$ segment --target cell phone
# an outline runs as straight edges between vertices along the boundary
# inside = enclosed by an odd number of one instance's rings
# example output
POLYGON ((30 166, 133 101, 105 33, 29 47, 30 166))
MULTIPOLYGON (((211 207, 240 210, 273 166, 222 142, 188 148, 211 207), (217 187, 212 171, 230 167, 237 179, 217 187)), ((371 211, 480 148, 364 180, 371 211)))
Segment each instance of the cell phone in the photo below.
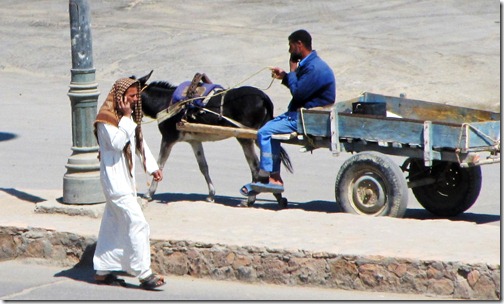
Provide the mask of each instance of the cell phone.
POLYGON ((293 54, 290 55, 290 61, 293 62, 299 62, 301 59, 298 55, 293 53, 293 54))

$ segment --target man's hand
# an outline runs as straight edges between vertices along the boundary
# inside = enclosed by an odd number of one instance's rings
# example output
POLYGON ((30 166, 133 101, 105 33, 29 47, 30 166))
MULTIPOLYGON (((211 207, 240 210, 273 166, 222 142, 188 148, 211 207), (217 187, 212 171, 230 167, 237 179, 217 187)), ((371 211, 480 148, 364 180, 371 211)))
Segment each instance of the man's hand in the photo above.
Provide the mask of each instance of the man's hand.
POLYGON ((163 178, 163 174, 161 170, 157 170, 152 173, 152 175, 154 179, 154 181, 158 182, 162 180, 163 178))
POLYGON ((290 71, 292 72, 296 71, 296 70, 298 67, 299 62, 297 61, 293 61, 289 60, 290 71))
POLYGON ((131 117, 133 111, 131 107, 131 103, 128 101, 126 97, 124 97, 120 99, 118 103, 118 110, 124 115, 122 116, 131 117))
POLYGON ((280 68, 278 67, 271 67, 270 69, 272 73, 272 77, 276 79, 280 79, 280 80, 284 78, 286 74, 286 72, 280 68))

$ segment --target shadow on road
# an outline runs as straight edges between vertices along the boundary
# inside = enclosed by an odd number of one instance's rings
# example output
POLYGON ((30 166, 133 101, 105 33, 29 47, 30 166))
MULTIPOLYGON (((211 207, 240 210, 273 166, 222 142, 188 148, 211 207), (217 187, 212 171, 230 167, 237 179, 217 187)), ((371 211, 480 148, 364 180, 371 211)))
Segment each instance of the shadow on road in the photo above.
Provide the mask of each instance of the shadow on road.
MULTIPOLYGON (((305 202, 288 202, 288 209, 301 209, 306 211, 323 212, 340 212, 337 205, 333 202, 316 200, 315 201, 305 202)), ((162 204, 168 204, 172 202, 185 201, 206 201, 206 195, 191 193, 189 194, 185 193, 161 193, 154 195, 153 199, 162 204)), ((280 210, 276 201, 272 195, 263 194, 265 195, 259 195, 256 201, 250 208, 258 208, 270 210, 280 210), (271 197, 271 199, 267 199, 267 197, 271 197)), ((230 207, 235 207, 244 208, 240 206, 240 202, 246 198, 242 197, 221 196, 215 196, 215 203, 218 204, 230 207)))
MULTIPOLYGON (((77 281, 79 281, 91 284, 96 284, 95 277, 95 271, 93 265, 93 258, 96 247, 96 243, 87 246, 79 262, 71 268, 61 271, 55 274, 54 277, 65 277, 77 281)), ((137 289, 143 289, 138 285, 125 282, 123 287, 137 289)), ((117 276, 123 276, 134 277, 126 272, 119 271, 121 272, 111 272, 117 276)), ((118 286, 110 285, 113 287, 117 287, 118 286)), ((157 288, 155 291, 159 291, 157 288)))
MULTIPOLYGON (((78 266, 78 264, 73 267, 69 269, 61 271, 55 274, 54 277, 65 277, 73 280, 91 284, 97 284, 94 279, 95 271, 92 266, 78 266)), ((139 285, 132 284, 127 282, 124 282, 125 285, 122 287, 137 289, 141 289, 139 285)), ((118 276, 131 276, 123 272, 112 272, 118 276)), ((112 287, 119 287, 114 285, 109 285, 112 287)))
POLYGON ((95 272, 92 266, 77 266, 78 264, 73 267, 69 269, 63 270, 55 274, 54 277, 64 277, 69 278, 76 281, 80 281, 88 283, 94 283, 94 276, 95 272))
POLYGON ((81 281, 89 283, 94 283, 94 276, 95 272, 93 268, 93 257, 96 247, 96 243, 87 246, 84 251, 83 254, 78 263, 71 268, 57 273, 53 276, 58 277, 66 277, 77 281, 81 281))
POLYGON ((13 133, 4 132, 0 132, 0 142, 2 141, 6 141, 11 140, 17 137, 17 135, 13 133))
POLYGON ((472 222, 476 224, 485 224, 495 222, 500 222, 500 215, 484 214, 473 213, 467 212, 454 217, 443 217, 437 216, 424 209, 408 209, 403 217, 406 218, 424 220, 444 220, 457 221, 472 222))
POLYGON ((21 191, 17 190, 13 188, 0 188, 0 191, 2 191, 21 200, 22 200, 34 203, 38 203, 46 201, 46 199, 21 191))
MULTIPOLYGON (((476 224, 483 224, 500 221, 500 216, 498 215, 471 213, 467 212, 454 217, 449 218, 437 216, 424 209, 407 209, 403 218, 407 219, 428 220, 444 220, 472 222, 476 224)), ((342 212, 338 205, 333 201, 314 200, 306 202, 293 202, 289 201, 288 205, 288 209, 298 209, 311 212, 337 213, 342 212)), ((206 201, 207 195, 191 193, 162 193, 154 195, 154 199, 158 201, 162 204, 168 204, 172 202, 185 201, 206 201)), ((269 210, 280 210, 276 201, 271 194, 271 199, 267 199, 268 195, 264 194, 259 196, 254 204, 249 208, 257 208, 269 210)), ((226 206, 243 208, 239 204, 245 197, 219 196, 215 196, 215 203, 226 206)))

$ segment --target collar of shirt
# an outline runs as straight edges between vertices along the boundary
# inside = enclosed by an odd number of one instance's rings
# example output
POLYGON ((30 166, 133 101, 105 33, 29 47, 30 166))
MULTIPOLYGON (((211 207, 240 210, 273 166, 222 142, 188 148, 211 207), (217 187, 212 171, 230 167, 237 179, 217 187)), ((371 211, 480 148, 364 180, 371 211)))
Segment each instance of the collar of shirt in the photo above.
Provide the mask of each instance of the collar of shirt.
POLYGON ((307 61, 308 61, 309 58, 316 53, 313 49, 312 53, 311 51, 309 55, 308 53, 308 56, 307 56, 299 62, 299 67, 300 67, 307 61))

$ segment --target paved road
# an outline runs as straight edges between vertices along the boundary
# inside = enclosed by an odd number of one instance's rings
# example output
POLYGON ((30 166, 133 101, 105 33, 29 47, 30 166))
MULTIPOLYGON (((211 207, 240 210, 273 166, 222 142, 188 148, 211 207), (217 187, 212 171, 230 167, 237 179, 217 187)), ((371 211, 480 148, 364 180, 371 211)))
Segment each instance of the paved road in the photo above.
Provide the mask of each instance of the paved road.
MULTIPOLYGON (((500 111, 499 84, 499 5, 494 1, 435 1, 380 3, 365 1, 309 1, 299 10, 298 5, 288 2, 271 3, 227 1, 223 11, 220 2, 203 5, 194 1, 181 1, 174 3, 122 0, 111 2, 91 2, 91 13, 93 44, 97 80, 101 93, 98 104, 102 102, 115 78, 132 74, 142 75, 154 68, 153 80, 168 80, 177 84, 192 77, 195 72, 205 72, 215 81, 227 86, 235 85, 265 66, 277 65, 285 67, 287 55, 287 35, 294 29, 305 26, 314 35, 314 46, 333 68, 338 79, 338 100, 348 100, 365 91, 397 96, 404 91, 411 98, 500 111)), ((0 172, 0 188, 5 189, 60 189, 72 142, 70 101, 67 95, 71 69, 68 5, 65 1, 6 1, 0 9, 0 62, 3 109, 0 113, 0 172), (50 9, 51 20, 38 13, 50 9)), ((295 208, 336 211, 334 204, 334 184, 338 169, 349 154, 335 158, 325 149, 302 155, 296 146, 287 146, 296 171, 294 175, 284 174, 287 197, 295 208)), ((218 196, 236 197, 240 187, 251 178, 240 147, 233 138, 223 141, 205 144, 205 150, 218 196)), ((183 143, 175 146, 165 170, 165 178, 158 191, 162 199, 171 198, 194 200, 208 192, 189 145, 183 143)), ((458 219, 479 222, 496 222, 500 213, 500 174, 498 165, 483 167, 483 188, 476 204, 458 219)), ((289 101, 289 92, 277 82, 267 92, 274 102, 276 114, 284 111, 289 101)), ((159 149, 160 136, 155 122, 144 125, 144 134, 155 155, 159 149)), ((433 218, 417 203, 410 190, 409 208, 406 217, 428 219, 433 218)), ((270 76, 267 70, 244 83, 264 88, 269 84, 270 76)), ((145 178, 139 174, 139 192, 145 191, 145 178)))
POLYGON ((343 290, 306 287, 291 287, 267 284, 251 284, 235 282, 200 279, 184 276, 166 276, 167 284, 158 290, 154 291, 146 291, 138 288, 138 283, 136 279, 129 277, 123 277, 128 283, 128 288, 95 285, 92 280, 94 272, 90 269, 69 268, 47 265, 40 265, 31 260, 0 261, 0 273, 13 275, 5 275, 0 277, 0 300, 11 301, 111 301, 116 300, 167 301, 239 301, 256 300, 260 301, 287 300, 302 300, 339 301, 344 300, 353 301, 378 300, 401 301, 422 300, 447 300, 447 297, 429 297, 421 295, 411 295, 376 292, 347 291, 343 290))

